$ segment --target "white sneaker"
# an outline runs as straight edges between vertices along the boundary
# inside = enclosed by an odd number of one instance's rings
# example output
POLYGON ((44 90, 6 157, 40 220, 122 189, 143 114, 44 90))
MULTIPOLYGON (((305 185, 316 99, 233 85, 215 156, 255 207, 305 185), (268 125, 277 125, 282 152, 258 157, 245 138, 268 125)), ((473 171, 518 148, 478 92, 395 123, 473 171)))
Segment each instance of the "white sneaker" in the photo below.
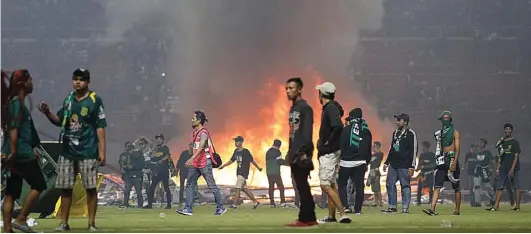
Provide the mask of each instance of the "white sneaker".
POLYGON ((353 220, 349 217, 345 215, 343 216, 339 219, 340 224, 341 223, 351 223, 352 221, 353 220))

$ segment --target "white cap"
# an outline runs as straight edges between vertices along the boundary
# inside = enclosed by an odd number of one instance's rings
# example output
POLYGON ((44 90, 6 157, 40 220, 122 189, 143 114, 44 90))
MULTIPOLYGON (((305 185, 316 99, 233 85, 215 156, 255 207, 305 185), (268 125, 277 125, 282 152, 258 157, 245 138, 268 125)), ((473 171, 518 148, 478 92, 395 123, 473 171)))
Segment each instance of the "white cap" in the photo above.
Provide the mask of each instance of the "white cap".
POLYGON ((320 91, 321 93, 326 95, 330 94, 335 93, 336 89, 335 85, 330 82, 325 82, 321 84, 317 86, 316 85, 316 89, 320 91))

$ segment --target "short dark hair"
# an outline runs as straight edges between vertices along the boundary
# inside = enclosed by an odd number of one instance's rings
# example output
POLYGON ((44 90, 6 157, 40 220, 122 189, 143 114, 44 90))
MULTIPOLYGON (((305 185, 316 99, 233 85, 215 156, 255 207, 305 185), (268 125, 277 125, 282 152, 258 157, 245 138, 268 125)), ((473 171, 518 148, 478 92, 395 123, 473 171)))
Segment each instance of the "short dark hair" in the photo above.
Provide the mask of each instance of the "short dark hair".
POLYGON ((289 78, 286 83, 290 83, 292 82, 296 83, 298 87, 302 89, 303 87, 303 82, 301 78, 299 77, 291 77, 293 78, 289 78))
POLYGON ((430 148, 431 144, 427 141, 424 141, 421 143, 424 147, 429 148, 430 148))
POLYGON ((478 140, 484 143, 484 145, 487 145, 487 140, 483 138, 482 138, 478 140))
POLYGON ((194 112, 194 114, 198 120, 199 120, 201 125, 204 125, 207 121, 208 123, 208 118, 207 120, 206 115, 203 111, 201 111, 198 110, 194 112))
POLYGON ((504 124, 504 129, 508 127, 512 129, 510 130, 513 130, 513 125, 509 123, 505 123, 507 124, 504 124))
POLYGON ((278 147, 282 146, 281 145, 281 141, 277 139, 275 139, 273 143, 273 146, 278 147))
POLYGON ((379 141, 375 141, 374 144, 375 145, 379 147, 381 147, 381 143, 379 141))

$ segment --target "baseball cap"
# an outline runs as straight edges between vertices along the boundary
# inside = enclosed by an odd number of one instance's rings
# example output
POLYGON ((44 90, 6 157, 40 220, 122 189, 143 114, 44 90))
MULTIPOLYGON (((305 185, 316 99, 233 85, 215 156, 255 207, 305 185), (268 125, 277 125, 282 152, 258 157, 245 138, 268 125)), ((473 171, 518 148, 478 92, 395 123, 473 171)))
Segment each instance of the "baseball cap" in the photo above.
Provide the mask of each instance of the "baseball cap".
POLYGON ((83 68, 77 68, 73 73, 73 78, 75 77, 79 77, 83 80, 90 80, 90 73, 87 69, 83 68))
POLYGON ((356 118, 362 118, 362 109, 360 108, 354 108, 356 109, 352 109, 349 113, 349 116, 345 119, 348 121, 349 121, 356 118))
POLYGON ((156 135, 155 138, 155 139, 160 138, 164 139, 164 135, 160 133, 156 135))
POLYGON ((409 120, 409 115, 405 113, 401 113, 397 115, 394 115, 394 119, 395 118, 398 120, 403 120, 407 122, 409 122, 410 118, 409 120))
POLYGON ((243 142, 244 140, 242 136, 238 136, 232 139, 235 140, 237 142, 243 142))
POLYGON ((333 83, 329 82, 325 82, 321 84, 316 86, 316 89, 320 91, 321 93, 326 95, 330 94, 335 93, 336 89, 335 85, 333 83))

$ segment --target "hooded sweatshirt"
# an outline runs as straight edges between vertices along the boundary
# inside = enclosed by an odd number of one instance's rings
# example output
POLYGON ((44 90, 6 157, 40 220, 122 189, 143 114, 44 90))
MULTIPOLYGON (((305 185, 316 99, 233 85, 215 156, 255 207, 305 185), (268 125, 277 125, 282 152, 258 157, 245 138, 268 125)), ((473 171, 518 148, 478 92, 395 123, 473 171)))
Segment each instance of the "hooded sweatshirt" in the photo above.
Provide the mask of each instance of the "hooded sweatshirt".
POLYGON ((344 111, 342 107, 337 101, 331 100, 323 106, 322 112, 321 123, 319 133, 319 138, 317 146, 318 152, 318 156, 332 153, 340 150, 340 138, 343 127, 344 126, 341 119, 344 115, 344 111))
POLYGON ((289 132, 290 136, 289 141, 289 149, 288 156, 293 157, 298 157, 302 153, 306 153, 309 159, 312 155, 314 147, 312 139, 313 131, 313 110, 305 100, 301 99, 301 100, 296 101, 290 109, 289 118, 289 132))

